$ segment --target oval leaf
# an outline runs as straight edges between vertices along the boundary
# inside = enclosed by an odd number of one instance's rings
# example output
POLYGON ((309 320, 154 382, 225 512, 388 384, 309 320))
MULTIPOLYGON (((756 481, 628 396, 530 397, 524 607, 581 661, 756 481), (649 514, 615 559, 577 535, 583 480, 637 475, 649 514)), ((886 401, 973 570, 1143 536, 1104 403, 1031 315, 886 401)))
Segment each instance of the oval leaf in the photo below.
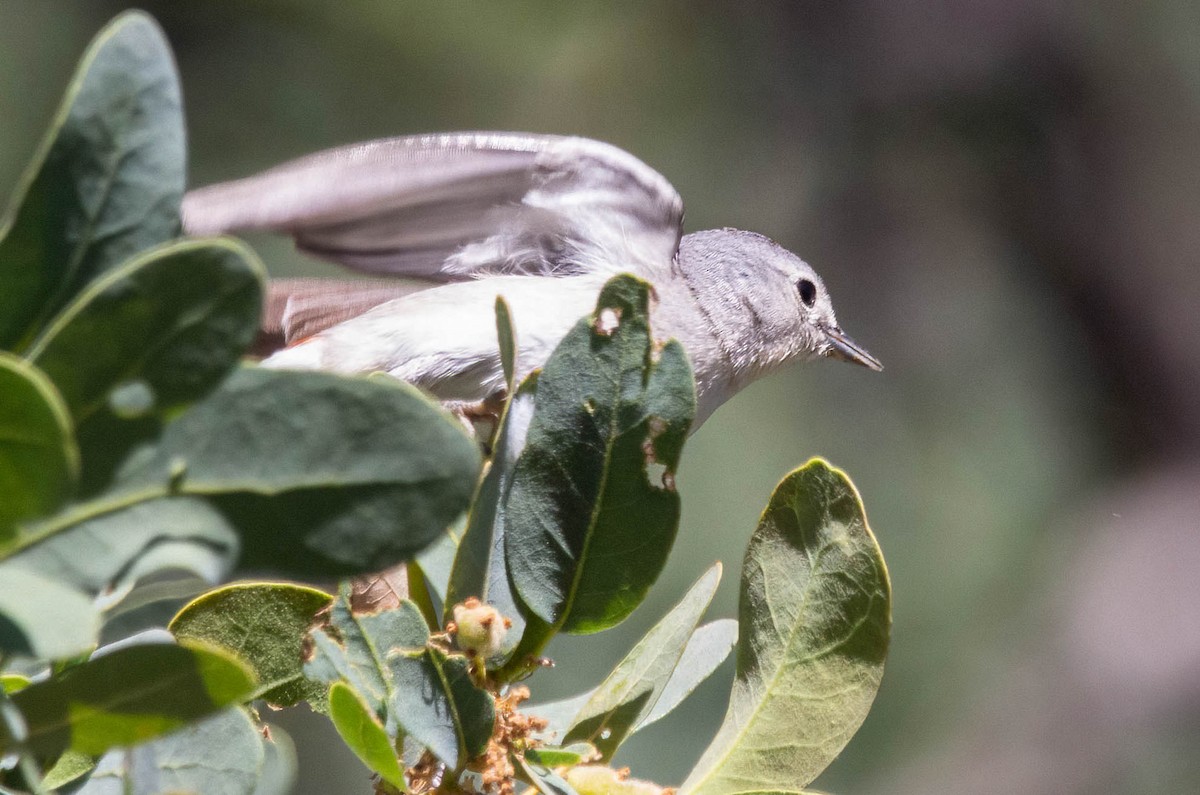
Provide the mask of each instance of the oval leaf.
POLYGON ((17 522, 47 514, 58 508, 71 495, 78 473, 78 452, 74 441, 68 412, 56 390, 47 377, 34 367, 8 354, 0 353, 0 550, 11 535, 17 522))
POLYGON ((524 605, 542 621, 570 632, 595 632, 619 623, 639 604, 663 567, 677 531, 680 505, 672 480, 695 409, 695 389, 686 356, 678 342, 667 342, 656 355, 648 320, 649 285, 631 276, 617 276, 602 289, 594 315, 579 322, 558 345, 541 374, 526 444, 516 465, 506 507, 506 554, 510 576, 524 605))
POLYGON ((259 685, 252 698, 262 698, 272 705, 286 707, 323 694, 325 686, 307 680, 303 675, 302 646, 316 614, 330 604, 332 596, 316 589, 285 583, 244 583, 227 586, 202 595, 184 607, 170 623, 169 630, 181 641, 200 641, 229 651, 250 666, 259 685))
POLYGON ((738 643, 737 671, 728 711, 719 732, 682 788, 682 792, 713 794, 799 790, 813 780, 838 754, 864 720, 880 683, 890 635, 890 585, 882 555, 868 526, 858 494, 845 474, 816 458, 786 477, 777 487, 748 546, 743 569, 739 612, 742 635, 738 643))
POLYGON ((30 351, 29 357, 50 376, 63 396, 79 429, 86 478, 93 484, 103 483, 131 448, 157 435, 163 421, 208 392, 232 369, 257 332, 264 274, 254 254, 242 244, 229 240, 176 242, 145 253, 91 283, 53 322, 30 351))
POLYGON ((179 208, 185 184, 185 146, 180 90, 171 51, 159 27, 146 14, 135 12, 121 15, 101 31, 85 53, 44 142, 16 190, 0 231, 0 348, 22 350, 43 323, 91 279, 141 251, 178 235, 179 208))
POLYGON ((334 683, 328 695, 330 717, 338 733, 346 744, 365 765, 387 782, 403 791, 407 788, 396 751, 382 725, 367 705, 348 684, 339 681, 334 683))
POLYGON ((420 652, 395 654, 388 661, 394 686, 388 708, 390 713, 408 735, 427 747, 452 770, 457 770, 484 751, 492 734, 495 718, 495 705, 490 693, 475 686, 470 677, 466 658, 459 655, 448 655, 436 648, 430 647, 420 652))
MULTIPOLYGON (((115 746, 131 745, 180 728, 249 696, 255 686, 251 673, 244 665, 226 653, 207 648, 161 644, 129 646, 72 667, 60 676, 31 685, 11 697, 25 719, 28 731, 25 745, 42 759, 52 758, 69 749, 96 756, 115 746)), ((17 741, 0 725, 0 752, 17 741)))

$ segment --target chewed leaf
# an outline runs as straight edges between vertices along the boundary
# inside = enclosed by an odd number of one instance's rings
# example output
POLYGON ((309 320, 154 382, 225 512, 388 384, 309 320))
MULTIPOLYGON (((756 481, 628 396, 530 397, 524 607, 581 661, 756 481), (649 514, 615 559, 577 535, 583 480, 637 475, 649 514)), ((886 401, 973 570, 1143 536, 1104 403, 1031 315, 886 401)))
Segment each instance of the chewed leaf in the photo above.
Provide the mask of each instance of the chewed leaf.
POLYGON ((302 669, 302 644, 317 612, 328 606, 333 597, 319 590, 293 584, 255 582, 229 585, 201 595, 183 608, 170 623, 170 631, 181 640, 202 641, 228 650, 250 665, 259 683, 254 696, 279 706, 290 706, 324 692, 325 688, 305 680, 302 669))
POLYGON ((517 462, 505 507, 508 525, 505 546, 510 578, 527 610, 546 624, 571 632, 595 632, 619 623, 639 604, 663 567, 677 529, 681 501, 672 484, 681 449, 695 412, 695 388, 683 347, 672 340, 657 350, 649 326, 649 285, 631 276, 617 276, 602 289, 594 315, 579 322, 554 350, 539 378, 533 418, 523 450, 517 462))
POLYGON ((749 792, 798 791, 814 779, 838 755, 865 718, 880 683, 890 635, 890 585, 882 555, 868 526, 858 494, 846 476, 817 458, 780 482, 748 546, 743 569, 739 612, 742 635, 738 644, 737 671, 728 711, 717 735, 685 783, 681 792, 720 795, 749 792))

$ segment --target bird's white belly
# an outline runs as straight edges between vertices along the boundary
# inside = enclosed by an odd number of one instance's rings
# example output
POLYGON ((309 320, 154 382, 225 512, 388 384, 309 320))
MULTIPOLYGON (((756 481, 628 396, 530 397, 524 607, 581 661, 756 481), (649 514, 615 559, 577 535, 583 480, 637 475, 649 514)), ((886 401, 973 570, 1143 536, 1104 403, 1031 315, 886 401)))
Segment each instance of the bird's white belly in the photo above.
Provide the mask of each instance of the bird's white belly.
POLYGON ((517 371, 519 377, 542 365, 569 328, 581 317, 591 311, 603 279, 592 275, 560 278, 511 276, 442 285, 391 301, 333 327, 300 344, 274 354, 263 362, 264 366, 286 369, 320 369, 346 373, 384 372, 424 388, 440 399, 474 401, 487 397, 503 387, 494 307, 497 295, 502 295, 510 307, 517 346, 517 371))

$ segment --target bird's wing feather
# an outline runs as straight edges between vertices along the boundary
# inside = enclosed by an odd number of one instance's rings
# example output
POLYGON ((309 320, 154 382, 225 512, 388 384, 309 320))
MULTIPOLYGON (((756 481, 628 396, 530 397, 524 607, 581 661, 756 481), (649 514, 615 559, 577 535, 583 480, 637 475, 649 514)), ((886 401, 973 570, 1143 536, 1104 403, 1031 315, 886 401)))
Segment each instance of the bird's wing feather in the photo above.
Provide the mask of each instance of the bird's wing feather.
POLYGON ((293 234, 300 249, 358 270, 449 282, 489 274, 573 275, 605 268, 648 272, 671 266, 681 234, 682 200, 665 178, 633 156, 614 146, 583 138, 507 133, 456 133, 393 138, 340 148, 306 157, 249 178, 192 191, 183 202, 184 229, 198 235, 260 229, 293 234))
POLYGON ((307 338, 391 300, 413 293, 429 285, 393 280, 365 279, 358 280, 318 278, 271 279, 264 301, 259 334, 252 353, 266 355, 302 339, 307 338))

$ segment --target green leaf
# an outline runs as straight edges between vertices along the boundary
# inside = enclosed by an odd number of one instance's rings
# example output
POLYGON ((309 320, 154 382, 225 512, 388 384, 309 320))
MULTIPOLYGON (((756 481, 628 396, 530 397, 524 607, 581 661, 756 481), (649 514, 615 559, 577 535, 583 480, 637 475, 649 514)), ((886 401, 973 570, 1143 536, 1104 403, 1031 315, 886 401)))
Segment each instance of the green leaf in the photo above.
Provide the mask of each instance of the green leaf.
POLYGON ((18 674, 10 673, 0 674, 0 690, 7 694, 14 693, 28 686, 32 682, 28 677, 18 674))
POLYGON ((595 632, 618 623, 638 605, 664 565, 677 530, 680 502, 672 484, 681 449, 695 411, 695 388, 683 348, 672 340, 656 351, 648 321, 649 285, 631 276, 617 276, 602 289, 594 316, 580 321, 564 338, 547 362, 539 380, 534 413, 523 452, 517 462, 505 509, 507 526, 505 546, 510 576, 524 605, 542 621, 570 632, 595 632))
POLYGON ((166 427, 156 447, 130 462, 109 491, 27 528, 6 548, 0 547, 0 558, 18 555, 65 533, 102 523, 113 532, 138 532, 135 522, 165 526, 157 510, 179 511, 178 498, 189 496, 204 497, 241 538, 241 566, 247 569, 276 571, 295 576, 326 575, 381 570, 415 554, 436 538, 467 505, 480 464, 476 447, 450 417, 412 388, 394 379, 351 378, 316 372, 287 372, 243 367, 197 405, 166 427))
POLYGON ((29 357, 48 374, 62 394, 79 429, 86 477, 92 485, 103 485, 130 449, 156 437, 163 422, 211 390, 234 366, 257 332, 264 274, 253 252, 233 240, 175 242, 144 253, 95 280, 57 317, 30 350, 29 357))
POLYGON ((264 768, 265 750, 260 729, 243 708, 225 710, 170 734, 132 748, 111 751, 100 760, 88 782, 88 791, 101 786, 132 795, 154 795, 158 793, 203 793, 207 795, 251 795, 264 768))
POLYGON ((252 698, 262 698, 272 705, 286 707, 323 695, 326 687, 306 679, 303 674, 302 647, 316 614, 330 604, 332 596, 316 589, 292 584, 255 582, 230 585, 204 594, 185 606, 170 623, 169 630, 181 641, 200 641, 229 651, 250 666, 259 685, 252 698))
POLYGON ((49 379, 36 368, 11 355, 0 352, 0 548, 12 534, 15 523, 50 513, 60 507, 72 493, 78 475, 79 455, 72 434, 71 422, 66 407, 49 379))
POLYGON ((260 732, 263 736, 264 763, 252 795, 289 795, 295 791, 298 775, 298 762, 295 745, 288 733, 278 726, 266 723, 260 732))
POLYGON ((515 383, 515 373, 517 349, 511 314, 508 304, 502 295, 496 295, 495 308, 498 341, 500 352, 500 358, 506 386, 509 395, 513 394, 515 383))
POLYGON ((68 750, 62 754, 45 774, 41 783, 42 789, 52 791, 60 789, 90 773, 96 766, 97 762, 92 756, 75 751, 68 750))
POLYGON ((531 750, 524 757, 518 756, 515 759, 521 779, 535 787, 537 791, 546 795, 578 795, 575 789, 547 765, 536 761, 537 751, 531 750))
POLYGON ((41 659, 62 659, 88 650, 95 645, 100 626, 100 617, 90 598, 69 586, 17 568, 4 570, 3 586, 0 590, 0 653, 26 655, 41 659))
POLYGON ((414 560, 431 592, 443 606, 446 604, 448 584, 452 569, 464 528, 464 522, 460 519, 417 555, 414 560))
POLYGON ((501 650, 504 655, 510 652, 523 635, 526 622, 517 604, 509 578, 505 556, 505 503, 511 483, 513 469, 524 443, 524 433, 532 415, 538 376, 534 374, 526 378, 505 406, 496 437, 491 462, 472 503, 465 530, 451 569, 445 604, 450 607, 473 596, 494 607, 513 622, 501 650))
POLYGON ((551 768, 565 766, 573 766, 597 757, 598 750, 589 743, 574 743, 567 746, 543 746, 527 749, 525 753, 526 759, 538 765, 551 768))
POLYGON ((15 192, 0 229, 0 348, 19 350, 29 343, 41 325, 91 279, 143 250, 177 236, 179 207, 185 184, 184 130, 178 80, 170 50, 160 29, 147 15, 135 12, 120 15, 97 36, 82 59, 49 132, 15 192))
POLYGON ((485 750, 493 729, 495 717, 494 701, 489 693, 475 686, 470 677, 468 661, 462 655, 448 655, 436 648, 428 647, 422 651, 395 654, 388 659, 394 687, 388 707, 389 712, 408 735, 427 747, 452 770, 457 770, 485 750))
POLYGON ((638 723, 652 711, 678 666, 687 644, 714 595, 721 576, 721 565, 717 562, 692 586, 679 603, 642 638, 597 689, 576 716, 563 742, 589 741, 599 750, 603 761, 609 760, 638 723))
MULTIPOLYGON (((128 646, 78 665, 59 676, 31 685, 11 697, 25 718, 28 732, 24 745, 45 760, 69 749, 96 756, 115 746, 130 745, 170 732, 246 698, 255 689, 251 673, 243 664, 225 653, 207 647, 163 645, 128 646)), ((0 726, 0 752, 18 741, 0 726)))
MULTIPOLYGON (((210 583, 225 579, 231 569, 239 548, 238 537, 225 518, 205 501, 195 497, 168 497, 134 502, 128 507, 105 511, 103 504, 80 514, 79 519, 38 540, 26 541, 25 546, 7 550, 0 547, 0 582, 14 569, 27 568, 48 578, 71 584, 91 595, 105 594, 110 601, 116 601, 144 575, 163 569, 190 570, 210 583)), ((82 508, 95 505, 87 502, 82 508)))
POLYGON ((409 601, 402 601, 399 608, 368 613, 353 613, 350 608, 350 586, 343 583, 333 604, 328 626, 312 631, 313 655, 304 665, 304 674, 309 678, 328 684, 341 680, 347 682, 365 702, 376 716, 387 719, 385 723, 389 736, 396 736, 396 725, 387 708, 394 686, 388 660, 389 656, 406 651, 420 651, 428 640, 429 629, 417 607, 409 601))
POLYGON ((744 564, 739 612, 742 635, 738 643, 737 671, 728 711, 720 730, 681 790, 708 795, 765 791, 796 792, 813 780, 838 754, 864 720, 878 689, 890 635, 890 586, 882 555, 868 526, 858 494, 845 474, 816 458, 786 477, 777 487, 748 546, 744 564))
POLYGON ((330 717, 338 733, 346 744, 365 765, 384 780, 402 791, 406 791, 406 784, 397 753, 383 726, 367 704, 359 697, 355 690, 344 682, 338 681, 333 684, 328 695, 330 717))
POLYGON ((723 663, 736 644, 738 636, 738 622, 733 619, 720 619, 697 628, 690 638, 678 663, 650 712, 638 722, 633 731, 638 731, 666 716, 672 711, 723 663))

